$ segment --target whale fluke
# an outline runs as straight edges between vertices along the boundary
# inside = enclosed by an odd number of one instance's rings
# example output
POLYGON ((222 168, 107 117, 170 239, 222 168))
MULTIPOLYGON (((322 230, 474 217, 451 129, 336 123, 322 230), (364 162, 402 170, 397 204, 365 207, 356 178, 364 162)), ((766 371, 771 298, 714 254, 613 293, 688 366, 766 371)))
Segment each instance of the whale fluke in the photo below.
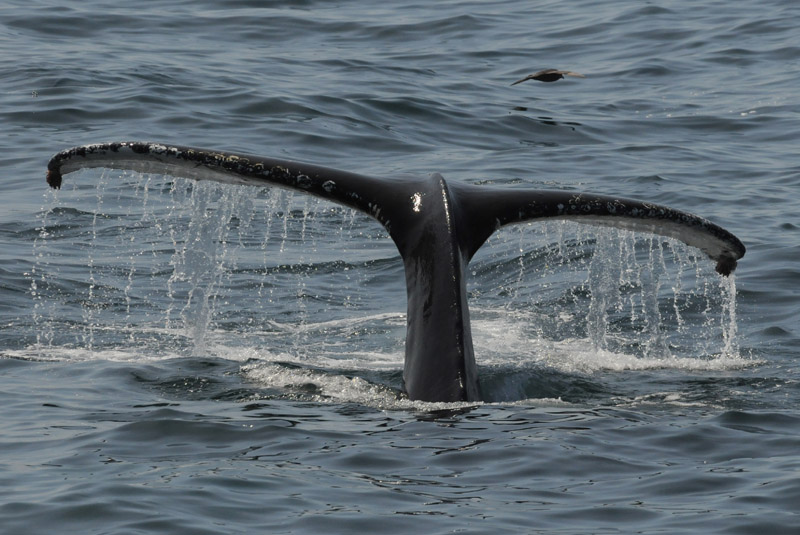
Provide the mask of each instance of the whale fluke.
POLYGON ((716 271, 726 276, 733 272, 746 247, 730 232, 700 217, 659 205, 615 197, 573 192, 491 187, 448 182, 439 174, 417 179, 376 178, 298 162, 180 146, 142 142, 115 142, 79 146, 59 152, 48 163, 47 182, 52 188, 60 188, 64 174, 83 168, 124 169, 253 186, 276 186, 305 192, 367 213, 384 226, 395 243, 404 262, 408 301, 406 346, 403 378, 409 399, 427 401, 480 401, 481 397, 473 349, 466 293, 466 269, 471 258, 495 230, 507 225, 538 219, 564 219, 591 224, 647 232, 678 239, 705 252, 716 264, 716 271))

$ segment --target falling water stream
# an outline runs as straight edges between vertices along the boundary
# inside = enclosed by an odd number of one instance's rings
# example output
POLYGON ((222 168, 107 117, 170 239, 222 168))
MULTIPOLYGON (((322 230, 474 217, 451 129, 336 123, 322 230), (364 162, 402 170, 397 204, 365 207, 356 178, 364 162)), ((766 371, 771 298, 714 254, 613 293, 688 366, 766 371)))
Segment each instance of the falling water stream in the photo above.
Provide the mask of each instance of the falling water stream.
MULTIPOLYGON (((246 377, 269 387, 314 383, 330 394, 358 380, 361 394, 378 383, 396 383, 402 367, 406 304, 402 263, 387 233, 369 217, 318 199, 281 190, 201 183, 159 176, 106 170, 103 174, 84 172, 45 202, 35 248, 36 264, 30 275, 36 330, 30 353, 65 359, 145 359, 196 356, 240 360, 246 377)), ((735 279, 719 277, 701 252, 670 239, 558 221, 520 224, 497 232, 470 264, 468 287, 478 365, 488 369, 495 400, 534 396, 529 387, 513 387, 517 370, 532 367, 561 373, 670 368, 714 369, 742 365, 736 340, 735 279)))

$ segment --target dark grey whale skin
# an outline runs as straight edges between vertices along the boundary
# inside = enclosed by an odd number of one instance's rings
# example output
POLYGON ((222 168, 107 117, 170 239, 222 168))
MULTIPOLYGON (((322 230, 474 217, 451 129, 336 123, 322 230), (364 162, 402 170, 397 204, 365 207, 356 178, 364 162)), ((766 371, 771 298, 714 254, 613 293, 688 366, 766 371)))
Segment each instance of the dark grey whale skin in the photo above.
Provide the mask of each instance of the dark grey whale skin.
POLYGON ((481 401, 481 394, 471 335, 465 272, 472 257, 494 231, 509 224, 544 218, 570 219, 579 222, 647 232, 672 237, 703 250, 716 264, 716 271, 726 276, 733 272, 746 247, 730 232, 700 217, 651 203, 583 193, 483 186, 447 182, 439 173, 420 179, 375 178, 303 163, 205 149, 146 142, 111 142, 74 147, 57 153, 48 164, 47 181, 52 188, 60 188, 63 175, 82 168, 96 167, 131 170, 254 186, 278 186, 311 194, 367 213, 383 225, 395 243, 404 262, 408 301, 406 346, 403 379, 409 399, 433 402, 481 401))

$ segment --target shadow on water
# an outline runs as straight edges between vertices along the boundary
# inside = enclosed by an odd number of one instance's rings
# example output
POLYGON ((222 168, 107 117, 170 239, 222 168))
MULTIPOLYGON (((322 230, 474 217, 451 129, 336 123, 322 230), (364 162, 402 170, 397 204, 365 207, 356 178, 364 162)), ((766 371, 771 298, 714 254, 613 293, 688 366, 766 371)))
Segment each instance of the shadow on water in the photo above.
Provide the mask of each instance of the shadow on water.
MULTIPOLYGON (((545 126, 565 126, 574 131, 579 127, 583 126, 582 123, 573 121, 559 121, 551 117, 545 116, 539 116, 532 119, 545 126)), ((521 106, 515 106, 511 108, 514 111, 525 112, 529 111, 529 108, 521 106)))

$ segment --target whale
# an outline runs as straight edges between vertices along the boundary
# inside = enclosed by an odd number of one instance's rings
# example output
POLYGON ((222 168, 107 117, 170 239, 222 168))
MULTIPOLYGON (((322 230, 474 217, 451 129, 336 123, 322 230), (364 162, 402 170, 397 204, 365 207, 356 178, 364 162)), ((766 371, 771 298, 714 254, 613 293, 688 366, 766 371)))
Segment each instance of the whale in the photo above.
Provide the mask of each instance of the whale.
POLYGON ((612 196, 566 191, 480 185, 446 180, 440 173, 418 178, 375 177, 294 161, 152 142, 128 141, 83 145, 57 152, 48 163, 46 180, 52 188, 60 189, 64 175, 83 168, 110 168, 260 187, 281 187, 326 199, 368 214, 382 225, 396 245, 403 262, 407 291, 407 324, 402 385, 409 399, 430 402, 480 401, 482 397, 471 332, 466 287, 466 275, 469 262, 494 231, 506 226, 536 220, 560 219, 649 233, 676 239, 700 250, 714 262, 717 273, 729 277, 747 250, 741 241, 727 230, 699 216, 657 204, 612 196))

